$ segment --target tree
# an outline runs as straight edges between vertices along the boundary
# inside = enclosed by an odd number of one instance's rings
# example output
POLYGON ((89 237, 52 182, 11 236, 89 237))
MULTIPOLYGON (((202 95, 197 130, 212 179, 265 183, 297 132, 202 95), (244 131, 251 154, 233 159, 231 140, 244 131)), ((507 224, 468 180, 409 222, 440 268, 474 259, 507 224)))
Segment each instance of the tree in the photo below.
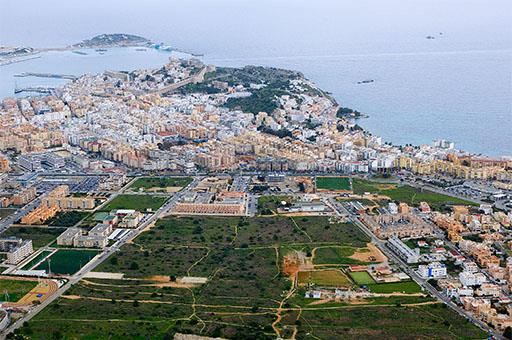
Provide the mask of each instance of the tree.
POLYGON ((132 270, 138 270, 139 268, 139 267, 138 263, 134 261, 134 262, 131 263, 130 268, 132 270))
POLYGON ((503 335, 506 339, 512 339, 512 328, 509 326, 505 328, 503 335))

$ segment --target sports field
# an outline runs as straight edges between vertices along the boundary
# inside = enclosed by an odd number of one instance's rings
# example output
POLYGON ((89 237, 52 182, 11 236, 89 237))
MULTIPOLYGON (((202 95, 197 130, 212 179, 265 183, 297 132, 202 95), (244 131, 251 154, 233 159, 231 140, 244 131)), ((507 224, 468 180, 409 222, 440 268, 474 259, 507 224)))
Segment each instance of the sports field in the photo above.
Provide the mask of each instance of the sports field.
POLYGON ((44 270, 48 273, 50 268, 53 275, 54 274, 71 275, 77 272, 81 268, 89 262, 98 252, 91 250, 80 250, 60 249, 55 253, 34 269, 39 270, 44 270))
POLYGON ((375 282, 371 276, 365 271, 360 271, 362 272, 350 272, 349 275, 356 284, 361 285, 365 285, 374 284, 375 282))
POLYGON ((316 184, 317 190, 338 191, 351 191, 351 183, 349 177, 316 177, 316 184))
POLYGON ((191 177, 144 177, 142 178, 138 178, 129 188, 135 191, 143 190, 141 191, 159 191, 166 192, 166 188, 182 188, 186 186, 193 181, 191 177))
POLYGON ((16 302, 24 296, 37 285, 37 281, 19 280, 0 277, 0 301, 5 302, 16 302))
POLYGON ((106 206, 102 207, 101 211, 109 211, 117 209, 131 209, 139 211, 144 212, 148 209, 155 211, 163 205, 168 198, 167 196, 144 195, 120 195, 116 197, 110 202, 106 206))
POLYGON ((314 271, 302 271, 298 273, 298 279, 299 285, 312 284, 322 287, 350 287, 352 284, 348 277, 340 270, 316 270, 314 271))

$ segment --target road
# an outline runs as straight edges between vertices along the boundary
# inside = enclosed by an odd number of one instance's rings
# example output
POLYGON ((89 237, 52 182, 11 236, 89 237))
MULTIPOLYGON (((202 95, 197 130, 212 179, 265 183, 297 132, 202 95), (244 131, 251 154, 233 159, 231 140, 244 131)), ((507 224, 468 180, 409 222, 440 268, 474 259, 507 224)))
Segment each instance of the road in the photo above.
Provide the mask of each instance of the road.
MULTIPOLYGON (((422 289, 426 291, 465 318, 496 338, 497 339, 504 339, 502 335, 496 332, 487 325, 487 324, 476 318, 470 313, 465 310, 451 301, 449 297, 443 294, 436 289, 424 279, 420 276, 392 251, 389 249, 384 241, 376 237, 374 233, 361 222, 356 215, 352 214, 340 204, 333 205, 338 209, 342 210, 342 212, 350 215, 352 220, 371 240, 388 258, 393 260, 394 263, 398 265, 400 269, 408 275, 422 287, 422 289)), ((341 214, 338 210, 336 214, 341 214)))
MULTIPOLYGON (((23 323, 28 321, 61 296, 70 288, 80 280, 88 273, 105 261, 108 257, 121 248, 125 244, 136 237, 147 227, 158 220, 161 215, 171 209, 181 198, 196 182, 194 181, 181 191, 172 196, 167 202, 135 229, 125 235, 110 247, 106 249, 83 267, 79 271, 69 278, 69 281, 59 288, 57 292, 40 304, 31 309, 27 314, 12 324, 0 334, 0 338, 1 338, 21 327, 23 323)), ((128 183, 124 188, 129 187, 128 183)))

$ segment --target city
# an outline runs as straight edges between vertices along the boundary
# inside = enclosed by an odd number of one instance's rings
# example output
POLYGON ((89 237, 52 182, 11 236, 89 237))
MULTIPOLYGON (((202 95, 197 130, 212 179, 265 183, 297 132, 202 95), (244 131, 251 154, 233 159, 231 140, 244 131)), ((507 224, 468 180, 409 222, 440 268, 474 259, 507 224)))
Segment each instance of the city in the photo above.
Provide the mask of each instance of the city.
POLYGON ((206 65, 198 59, 171 59, 160 68, 128 72, 114 71, 80 76, 46 95, 3 99, 0 111, 0 223, 2 335, 11 338, 45 338, 49 333, 56 338, 164 338, 187 339, 187 334, 227 338, 313 338, 397 337, 404 321, 412 337, 459 338, 512 337, 512 238, 512 159, 487 157, 459 151, 451 141, 437 140, 430 145, 391 145, 357 125, 359 112, 339 105, 332 97, 298 72, 264 67, 229 68, 206 65), (380 326, 365 325, 366 309, 380 326), (351 311, 348 321, 341 316, 344 311, 351 311))

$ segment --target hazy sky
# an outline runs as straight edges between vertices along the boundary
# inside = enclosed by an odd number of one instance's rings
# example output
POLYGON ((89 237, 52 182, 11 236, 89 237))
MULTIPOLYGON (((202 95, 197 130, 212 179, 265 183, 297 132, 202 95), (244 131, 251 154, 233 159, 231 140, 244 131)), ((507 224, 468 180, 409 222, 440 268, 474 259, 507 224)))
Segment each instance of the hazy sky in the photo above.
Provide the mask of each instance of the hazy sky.
POLYGON ((292 44, 294 39, 307 40, 314 46, 316 41, 339 43, 378 43, 394 36, 400 41, 409 34, 427 34, 441 31, 460 36, 457 40, 475 41, 475 48, 489 48, 484 41, 491 36, 494 48, 510 48, 512 44, 512 0, 360 0, 356 1, 324 0, 202 0, 167 1, 163 0, 44 0, 0 0, 0 45, 15 45, 49 46, 70 44, 100 33, 124 32, 144 35, 155 40, 166 40, 170 43, 185 47, 194 46, 194 41, 200 41, 201 48, 208 48, 208 39, 212 45, 227 44, 234 40, 239 45, 245 40, 248 46, 267 40, 285 44, 292 44))

